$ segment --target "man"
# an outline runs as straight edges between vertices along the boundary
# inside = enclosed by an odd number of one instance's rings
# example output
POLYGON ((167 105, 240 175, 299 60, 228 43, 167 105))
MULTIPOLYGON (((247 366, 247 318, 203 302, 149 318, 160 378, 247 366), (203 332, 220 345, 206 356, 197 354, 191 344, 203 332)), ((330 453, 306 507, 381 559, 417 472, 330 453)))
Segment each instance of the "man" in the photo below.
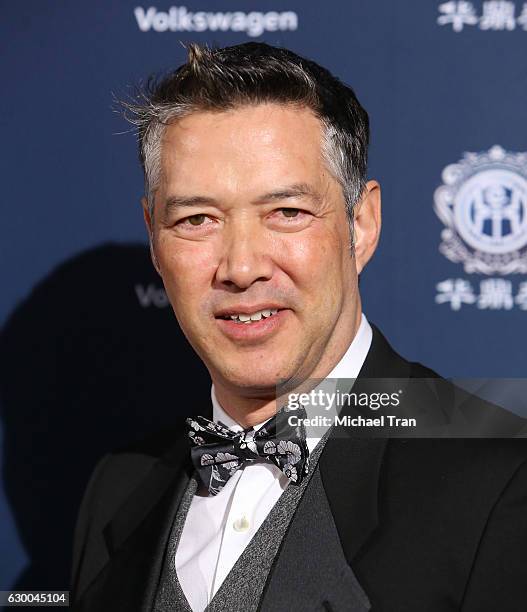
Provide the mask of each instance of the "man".
MULTIPOLYGON (((254 43, 211 51, 191 45, 187 63, 145 92, 141 104, 127 106, 137 124, 146 189, 143 207, 153 259, 183 332, 212 375, 212 408, 203 407, 203 417, 189 420, 189 431, 169 432, 127 450, 108 455, 98 464, 83 501, 75 536, 73 587, 74 609, 83 611, 210 610, 333 610, 444 611, 525 610, 527 606, 527 449, 523 440, 405 439, 359 436, 330 425, 306 433, 302 423, 287 427, 275 416, 284 396, 276 387, 282 381, 289 392, 300 391, 314 379, 357 379, 357 390, 369 379, 434 379, 436 373, 401 358, 363 314, 357 279, 377 248, 381 223, 379 184, 365 179, 369 119, 352 91, 323 68, 288 51, 254 43)), ((419 406, 429 408, 442 396, 440 417, 450 424, 475 412, 469 400, 456 412, 452 391, 436 382, 418 387, 419 406)), ((505 429, 513 434, 521 428, 514 417, 505 429)))

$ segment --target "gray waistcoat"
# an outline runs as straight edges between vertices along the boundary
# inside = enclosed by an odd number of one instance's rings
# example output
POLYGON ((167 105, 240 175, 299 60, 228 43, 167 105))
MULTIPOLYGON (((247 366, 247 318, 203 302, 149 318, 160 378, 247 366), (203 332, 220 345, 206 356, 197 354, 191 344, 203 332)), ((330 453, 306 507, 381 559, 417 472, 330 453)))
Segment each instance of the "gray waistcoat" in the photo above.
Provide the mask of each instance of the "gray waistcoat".
MULTIPOLYGON (((324 437, 310 455, 310 466, 309 473, 299 486, 288 486, 226 577, 207 608, 207 612, 256 612, 271 568, 295 510, 313 475, 317 472, 316 478, 320 480, 316 464, 328 436, 324 437)), ((186 516, 197 488, 197 481, 195 475, 190 480, 175 517, 168 544, 164 563, 155 599, 154 612, 192 612, 179 582, 175 568, 175 554, 182 531, 186 516)))

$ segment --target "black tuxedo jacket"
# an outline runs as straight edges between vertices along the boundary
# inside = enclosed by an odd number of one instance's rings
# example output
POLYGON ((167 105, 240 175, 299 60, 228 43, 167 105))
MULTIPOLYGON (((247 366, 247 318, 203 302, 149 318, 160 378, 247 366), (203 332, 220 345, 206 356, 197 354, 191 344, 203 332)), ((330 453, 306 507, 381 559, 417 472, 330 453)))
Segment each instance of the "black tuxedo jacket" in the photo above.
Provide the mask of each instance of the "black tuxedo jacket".
MULTIPOLYGON (((329 566, 323 563, 324 547, 296 556, 295 515, 268 580, 259 609, 272 612, 277 593, 287 590, 293 593, 297 611, 323 610, 337 612, 353 609, 342 594, 335 595, 335 573, 346 582, 350 567, 375 612, 427 612, 461 610, 465 612, 525 612, 527 608, 527 439, 370 439, 330 437, 318 462, 323 488, 338 534, 336 547, 347 568, 329 566), (307 598, 306 579, 320 581, 314 598, 312 583, 307 598), (321 567, 320 576, 312 571, 313 564, 321 567)), ((85 612, 146 612, 151 610, 172 521, 192 470, 185 435, 178 431, 169 431, 127 450, 107 455, 97 466, 86 491, 79 514, 75 535, 72 586, 73 610, 85 612)), ((358 378, 432 378, 438 375, 419 364, 406 361, 394 352, 379 331, 374 327, 373 342, 358 378)), ((309 528, 303 536, 310 539, 309 528)))

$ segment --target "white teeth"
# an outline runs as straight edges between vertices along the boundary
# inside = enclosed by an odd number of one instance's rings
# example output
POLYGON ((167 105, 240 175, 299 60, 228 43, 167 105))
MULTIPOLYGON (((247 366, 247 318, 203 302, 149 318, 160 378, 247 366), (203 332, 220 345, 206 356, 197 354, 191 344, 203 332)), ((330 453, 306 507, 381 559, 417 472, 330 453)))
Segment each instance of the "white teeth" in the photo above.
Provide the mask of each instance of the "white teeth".
POLYGON ((279 309, 266 309, 250 314, 237 314, 229 315, 229 318, 234 321, 240 323, 248 323, 260 321, 263 318, 267 318, 277 313, 279 309))

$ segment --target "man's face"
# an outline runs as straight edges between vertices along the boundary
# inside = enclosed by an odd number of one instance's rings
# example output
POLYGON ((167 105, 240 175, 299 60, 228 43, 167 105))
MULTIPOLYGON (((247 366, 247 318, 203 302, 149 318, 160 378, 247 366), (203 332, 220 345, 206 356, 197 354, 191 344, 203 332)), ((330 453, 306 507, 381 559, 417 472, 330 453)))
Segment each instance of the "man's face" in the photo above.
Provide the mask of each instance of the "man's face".
POLYGON ((308 109, 274 104, 260 104, 217 113, 199 111, 167 127, 162 145, 162 178, 156 195, 153 219, 144 213, 153 235, 153 253, 170 301, 183 332, 208 368, 214 383, 251 397, 264 397, 273 392, 278 379, 326 375, 352 339, 360 317, 356 264, 350 250, 350 234, 341 187, 328 171, 321 156, 322 124, 308 109), (251 323, 231 319, 237 314, 242 321, 250 316, 251 323))

